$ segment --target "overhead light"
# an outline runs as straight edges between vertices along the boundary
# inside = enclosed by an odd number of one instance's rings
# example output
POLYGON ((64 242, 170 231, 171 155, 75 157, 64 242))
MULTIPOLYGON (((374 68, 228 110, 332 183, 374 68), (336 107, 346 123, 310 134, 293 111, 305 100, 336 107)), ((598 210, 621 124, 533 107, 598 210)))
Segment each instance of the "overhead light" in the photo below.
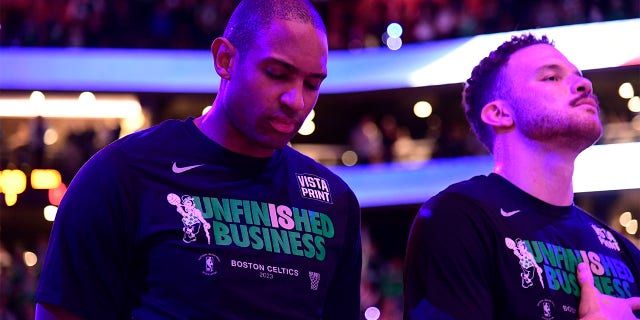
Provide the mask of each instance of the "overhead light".
POLYGON ((23 193, 26 188, 26 177, 25 173, 18 169, 8 169, 6 170, 0 171, 0 191, 4 193, 5 197, 5 202, 7 206, 13 206, 17 201, 17 195, 23 193))
POLYGON ((33 189, 55 189, 60 185, 61 181, 61 176, 60 172, 54 169, 32 169, 30 177, 31 185, 33 189))
POLYGON ((638 222, 636 219, 632 219, 625 227, 625 231, 630 234, 634 236, 637 232, 638 228, 638 222))
POLYGON ((619 220, 620 224, 624 227, 626 227, 631 220, 632 219, 632 215, 631 212, 627 211, 620 215, 619 220))
POLYGON ((59 205, 65 193, 66 193, 67 187, 64 183, 65 182, 61 182, 56 188, 50 189, 48 191, 48 199, 51 205, 55 206, 59 205))
POLYGON ((115 94, 95 95, 89 92, 84 92, 78 96, 66 94, 50 94, 45 96, 41 91, 35 91, 28 97, 17 96, 11 97, 3 96, 0 100, 0 117, 19 118, 33 118, 39 116, 50 118, 115 118, 126 119, 139 117, 142 112, 141 105, 135 96, 127 94, 115 94))
POLYGON ((413 110, 414 114, 415 115, 420 118, 426 118, 428 117, 432 114, 433 110, 432 106, 429 102, 425 101, 418 101, 418 102, 414 104, 413 110))
POLYGON ((628 100, 627 105, 628 109, 633 112, 640 112, 640 98, 639 96, 635 96, 633 97, 632 97, 628 100))
POLYGON ((37 256, 34 252, 28 251, 24 251, 23 255, 23 259, 24 263, 27 267, 32 267, 36 265, 38 260, 37 256))
POLYGON ((43 209, 43 213, 45 220, 52 222, 54 221, 56 216, 58 207, 54 205, 48 205, 43 209))
POLYGON ((305 136, 311 135, 315 130, 315 124, 312 120, 308 120, 304 122, 303 123, 303 124, 299 130, 298 131, 299 134, 305 136))
POLYGON ((634 96, 634 91, 633 87, 630 82, 625 82, 619 86, 618 92, 620 97, 625 99, 629 99, 634 96))

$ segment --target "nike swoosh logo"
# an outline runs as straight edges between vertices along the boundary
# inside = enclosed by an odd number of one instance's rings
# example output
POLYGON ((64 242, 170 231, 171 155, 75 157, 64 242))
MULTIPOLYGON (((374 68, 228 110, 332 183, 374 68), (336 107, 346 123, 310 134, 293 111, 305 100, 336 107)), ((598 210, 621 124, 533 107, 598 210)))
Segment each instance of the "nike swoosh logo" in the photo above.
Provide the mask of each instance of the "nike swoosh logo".
POLYGON ((182 173, 187 171, 204 165, 205 164, 191 165, 192 166, 178 167, 175 161, 174 163, 173 161, 172 170, 175 173, 182 173))
POLYGON ((508 211, 510 212, 505 211, 501 207, 500 211, 501 215, 505 217, 509 217, 514 215, 520 212, 520 210, 508 211))

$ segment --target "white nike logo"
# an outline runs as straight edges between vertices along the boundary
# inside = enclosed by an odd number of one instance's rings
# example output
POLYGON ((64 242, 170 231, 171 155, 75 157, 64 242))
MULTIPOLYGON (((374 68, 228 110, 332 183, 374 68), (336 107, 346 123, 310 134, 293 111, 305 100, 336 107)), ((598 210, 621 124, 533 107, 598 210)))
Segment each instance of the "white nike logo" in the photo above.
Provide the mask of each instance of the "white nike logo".
POLYGON ((175 161, 174 163, 173 161, 172 170, 175 173, 182 173, 187 171, 204 165, 205 164, 191 165, 192 166, 178 167, 175 161))
POLYGON ((508 211, 510 212, 504 211, 501 207, 500 211, 502 216, 507 217, 509 217, 520 212, 520 210, 508 211))

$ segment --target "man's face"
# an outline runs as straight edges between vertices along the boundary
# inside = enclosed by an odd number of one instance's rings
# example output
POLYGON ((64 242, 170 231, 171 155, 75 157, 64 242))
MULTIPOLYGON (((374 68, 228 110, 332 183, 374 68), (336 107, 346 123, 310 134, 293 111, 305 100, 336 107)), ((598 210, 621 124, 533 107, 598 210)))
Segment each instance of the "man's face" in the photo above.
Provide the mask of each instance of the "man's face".
POLYGON ((269 29, 256 37, 256 41, 247 52, 239 53, 231 70, 231 75, 224 100, 224 112, 230 123, 230 132, 228 137, 241 153, 257 156, 268 156, 276 149, 284 147, 297 132, 306 117, 313 108, 318 98, 319 88, 327 73, 327 64, 328 48, 325 34, 315 29, 312 25, 292 21, 276 20, 269 29))
POLYGON ((511 57, 504 70, 505 82, 509 89, 506 98, 513 111, 516 128, 526 138, 539 142, 552 144, 558 147, 580 152, 598 140, 602 133, 602 127, 599 117, 599 107, 597 99, 593 93, 591 82, 582 76, 578 69, 572 64, 553 46, 544 44, 538 44, 518 50, 511 57))

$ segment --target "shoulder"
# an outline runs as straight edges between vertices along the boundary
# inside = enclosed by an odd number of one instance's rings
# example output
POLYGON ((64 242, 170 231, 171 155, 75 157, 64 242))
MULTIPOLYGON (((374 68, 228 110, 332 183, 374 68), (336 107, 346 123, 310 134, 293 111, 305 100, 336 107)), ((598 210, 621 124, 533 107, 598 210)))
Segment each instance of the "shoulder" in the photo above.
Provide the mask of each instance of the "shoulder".
POLYGON ((450 202, 465 201, 473 202, 475 198, 477 200, 482 199, 482 194, 487 194, 486 190, 491 188, 491 182, 487 176, 479 175, 481 176, 475 176, 469 179, 452 184, 425 202, 424 206, 432 206, 450 202))
POLYGON ((494 184, 492 180, 489 176, 482 175, 478 175, 466 180, 455 183, 446 188, 442 193, 455 193, 466 194, 472 196, 484 191, 488 188, 492 188, 494 184))
POLYGON ((473 228, 483 226, 483 228, 491 228, 499 222, 495 213, 500 197, 499 193, 491 190, 497 188, 488 176, 475 176, 473 178, 453 184, 440 192, 423 203, 414 219, 414 225, 426 224, 436 229, 443 228, 447 229, 454 225, 460 226, 463 224, 473 228))
POLYGON ((119 148, 136 147, 141 147, 147 145, 164 145, 164 146, 177 140, 182 140, 190 133, 190 126, 196 127, 189 123, 191 119, 181 120, 170 119, 172 120, 166 120, 149 128, 134 132, 113 142, 111 145, 119 148))
POLYGON ((188 120, 168 120, 143 130, 137 131, 121 138, 109 144, 94 154, 83 166, 79 173, 84 173, 99 174, 105 176, 113 175, 122 176, 123 170, 128 170, 137 164, 143 164, 155 161, 159 155, 178 152, 186 147, 185 144, 194 143, 189 137, 190 133, 188 120))

